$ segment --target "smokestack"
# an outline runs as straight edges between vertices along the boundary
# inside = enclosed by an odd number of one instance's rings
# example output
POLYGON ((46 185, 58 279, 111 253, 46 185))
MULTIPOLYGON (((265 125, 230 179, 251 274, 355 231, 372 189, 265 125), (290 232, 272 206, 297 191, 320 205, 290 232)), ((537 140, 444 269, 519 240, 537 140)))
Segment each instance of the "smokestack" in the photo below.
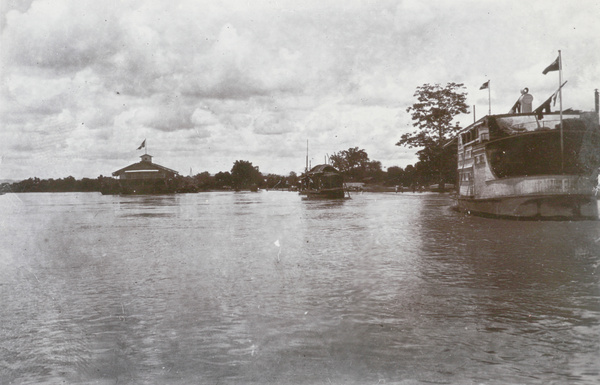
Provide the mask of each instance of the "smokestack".
POLYGON ((524 113, 528 113, 532 112, 532 108, 533 96, 528 93, 528 88, 524 88, 521 92, 521 96, 519 99, 521 106, 521 112, 524 113))
POLYGON ((596 113, 600 113, 600 97, 598 89, 595 89, 595 109, 596 113))

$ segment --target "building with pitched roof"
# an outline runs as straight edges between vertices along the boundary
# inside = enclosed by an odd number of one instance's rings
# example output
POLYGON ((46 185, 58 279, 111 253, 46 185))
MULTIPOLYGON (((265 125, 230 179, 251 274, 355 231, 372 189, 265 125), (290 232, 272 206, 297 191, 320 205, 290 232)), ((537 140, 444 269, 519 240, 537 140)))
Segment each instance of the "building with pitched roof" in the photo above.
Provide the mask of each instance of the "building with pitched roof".
POLYGON ((142 194, 161 193, 173 192, 170 189, 171 182, 180 174, 176 171, 152 162, 152 155, 145 154, 141 156, 141 161, 127 166, 112 173, 113 176, 118 178, 121 188, 122 193, 142 194))

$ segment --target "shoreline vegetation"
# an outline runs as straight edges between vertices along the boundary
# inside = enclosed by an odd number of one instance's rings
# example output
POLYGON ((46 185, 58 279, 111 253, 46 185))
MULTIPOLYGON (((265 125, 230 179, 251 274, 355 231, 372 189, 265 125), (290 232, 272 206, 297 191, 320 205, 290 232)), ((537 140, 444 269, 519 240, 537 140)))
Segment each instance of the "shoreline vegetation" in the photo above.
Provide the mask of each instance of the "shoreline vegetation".
MULTIPOLYGON (((97 192, 108 195, 115 194, 130 194, 131 192, 124 190, 120 184, 118 179, 100 176, 96 179, 84 178, 78 180, 70 176, 62 179, 41 179, 36 177, 16 182, 6 182, 0 183, 0 194, 11 193, 32 193, 97 192)), ((196 176, 190 177, 179 176, 170 180, 157 182, 153 194, 199 193, 204 192, 227 191, 254 191, 263 190, 286 191, 298 191, 299 180, 294 183, 290 183, 289 177, 271 175, 260 184, 235 188, 230 185, 217 185, 214 176, 209 178, 196 176)), ((363 183, 349 182, 348 191, 353 192, 417 192, 430 191, 428 186, 414 183, 409 185, 395 184, 393 180, 385 180, 378 183, 363 183)))
MULTIPOLYGON (((145 187, 155 194, 189 193, 217 191, 248 191, 267 190, 298 191, 303 175, 297 175, 294 171, 286 176, 271 174, 263 174, 250 162, 237 160, 231 172, 220 172, 212 175, 208 172, 204 172, 191 176, 176 175, 174 178, 144 181, 145 187)), ((405 169, 395 166, 389 167, 386 171, 382 170, 380 162, 371 161, 363 167, 359 164, 355 167, 347 167, 342 171, 348 192, 365 192, 415 192, 428 191, 431 184, 436 183, 436 174, 422 167, 417 162, 416 166, 409 165, 405 169)), ((129 194, 134 192, 128 190, 127 183, 123 183, 120 179, 100 175, 96 179, 88 178, 76 179, 72 176, 56 179, 42 179, 34 177, 19 181, 0 183, 0 193, 45 192, 99 192, 103 194, 129 194)))

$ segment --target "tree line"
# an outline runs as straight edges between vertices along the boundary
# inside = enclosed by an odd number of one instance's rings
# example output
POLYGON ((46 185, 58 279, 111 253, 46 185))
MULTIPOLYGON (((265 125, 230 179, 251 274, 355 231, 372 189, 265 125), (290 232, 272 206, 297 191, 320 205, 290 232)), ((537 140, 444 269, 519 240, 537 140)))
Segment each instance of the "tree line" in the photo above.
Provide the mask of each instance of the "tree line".
MULTIPOLYGON (((213 174, 205 171, 192 176, 184 176, 178 175, 169 182, 171 192, 189 193, 206 191, 233 190, 272 189, 293 190, 297 188, 303 175, 293 171, 286 175, 281 175, 269 173, 264 174, 260 172, 259 167, 246 160, 237 160, 230 171, 220 172, 213 174)), ((409 165, 405 168, 393 166, 383 171, 380 161, 370 160, 365 150, 356 147, 340 151, 330 157, 331 164, 343 173, 346 182, 361 182, 367 185, 375 185, 391 187, 396 186, 403 186, 407 188, 426 185, 436 180, 437 176, 436 171, 428 168, 426 163, 418 162, 414 165, 409 165)), ((35 177, 12 183, 4 183, 0 185, 0 192, 100 192, 104 189, 117 188, 120 180, 100 175, 97 179, 87 178, 77 179, 72 176, 56 179, 42 179, 35 177)))

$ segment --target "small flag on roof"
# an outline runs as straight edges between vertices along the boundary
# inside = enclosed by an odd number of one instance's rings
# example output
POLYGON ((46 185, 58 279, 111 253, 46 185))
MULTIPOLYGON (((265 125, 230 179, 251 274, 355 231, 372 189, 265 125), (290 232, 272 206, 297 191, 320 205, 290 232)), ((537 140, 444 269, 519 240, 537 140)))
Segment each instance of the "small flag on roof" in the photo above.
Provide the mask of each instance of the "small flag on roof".
POLYGON ((145 148, 146 144, 146 139, 144 139, 144 140, 141 144, 137 149, 138 150, 143 149, 141 148, 145 148))

